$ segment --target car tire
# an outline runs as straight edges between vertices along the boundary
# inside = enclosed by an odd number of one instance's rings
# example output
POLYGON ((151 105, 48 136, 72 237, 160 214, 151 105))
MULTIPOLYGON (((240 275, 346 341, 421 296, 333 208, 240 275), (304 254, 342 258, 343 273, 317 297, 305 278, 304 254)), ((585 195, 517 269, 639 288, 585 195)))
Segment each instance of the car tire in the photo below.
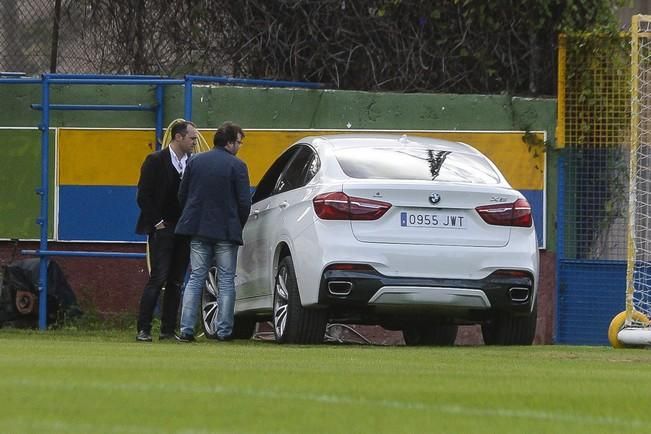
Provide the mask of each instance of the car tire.
MULTIPOLYGON (((216 267, 211 267, 202 292, 201 305, 201 321, 205 336, 210 339, 216 339, 217 335, 215 320, 219 310, 218 300, 217 271, 216 267)), ((257 322, 255 318, 235 315, 233 329, 231 335, 234 339, 250 339, 254 332, 257 322)))
POLYGON ((423 346, 427 345, 434 346, 453 346, 456 340, 458 326, 453 324, 429 325, 431 324, 416 324, 403 328, 403 338, 407 346, 423 346))
POLYGON ((486 323, 482 324, 482 333, 484 341, 486 345, 503 345, 507 346, 514 345, 531 345, 534 341, 537 318, 537 306, 535 303, 532 312, 527 315, 517 316, 504 314, 495 318, 486 323))
POLYGON ((303 307, 301 301, 293 263, 290 255, 282 258, 279 263, 275 281, 273 304, 273 328, 276 341, 280 343, 297 344, 317 344, 323 342, 327 323, 327 311, 320 309, 308 309, 303 307))

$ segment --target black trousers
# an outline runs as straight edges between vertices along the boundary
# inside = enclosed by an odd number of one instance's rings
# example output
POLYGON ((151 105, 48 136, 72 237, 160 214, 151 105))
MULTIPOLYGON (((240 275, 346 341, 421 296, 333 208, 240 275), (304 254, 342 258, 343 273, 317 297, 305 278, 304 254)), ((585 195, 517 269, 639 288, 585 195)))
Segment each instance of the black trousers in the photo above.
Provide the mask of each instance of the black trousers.
POLYGON ((174 227, 155 231, 149 236, 148 241, 151 268, 150 277, 143 291, 141 298, 137 328, 151 333, 152 317, 162 288, 165 287, 163 299, 160 333, 173 333, 176 328, 180 299, 180 289, 183 282, 189 261, 189 237, 174 235, 174 227))

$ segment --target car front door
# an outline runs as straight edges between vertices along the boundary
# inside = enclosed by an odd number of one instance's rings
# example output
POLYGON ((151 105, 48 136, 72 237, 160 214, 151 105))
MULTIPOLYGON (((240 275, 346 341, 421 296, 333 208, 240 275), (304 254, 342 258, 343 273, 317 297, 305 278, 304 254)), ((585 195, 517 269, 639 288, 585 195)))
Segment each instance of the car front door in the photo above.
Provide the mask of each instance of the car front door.
POLYGON ((314 150, 309 145, 300 145, 299 149, 293 157, 279 178, 268 205, 268 212, 263 230, 270 243, 267 252, 270 274, 263 278, 268 282, 265 286, 265 293, 271 297, 275 280, 275 265, 274 261, 279 244, 284 241, 290 248, 290 254, 306 255, 306 252, 295 252, 293 241, 298 234, 302 233, 306 226, 313 223, 314 215, 311 211, 312 207, 311 196, 305 189, 306 184, 312 179, 319 166, 319 160, 314 150))
POLYGON ((305 223, 297 218, 298 207, 302 197, 300 190, 314 175, 315 167, 318 168, 318 159, 313 149, 306 145, 299 145, 292 148, 278 160, 278 165, 274 164, 262 181, 254 196, 252 209, 249 221, 245 227, 245 244, 240 254, 241 261, 247 264, 238 264, 243 276, 247 275, 248 279, 243 279, 242 292, 251 297, 269 296, 273 295, 273 283, 274 279, 273 260, 275 249, 279 242, 305 223), (273 179, 276 182, 269 194, 268 190, 273 179), (278 175, 277 170, 281 165, 285 162, 283 169, 278 175))
POLYGON ((265 277, 271 273, 270 264, 267 253, 270 241, 268 237, 269 225, 272 220, 270 215, 273 211, 272 205, 274 192, 277 183, 285 168, 297 151, 297 147, 292 147, 278 157, 261 179, 256 188, 252 198, 252 205, 249 217, 243 231, 243 246, 239 249, 237 269, 237 301, 249 301, 264 294, 269 291, 265 277))

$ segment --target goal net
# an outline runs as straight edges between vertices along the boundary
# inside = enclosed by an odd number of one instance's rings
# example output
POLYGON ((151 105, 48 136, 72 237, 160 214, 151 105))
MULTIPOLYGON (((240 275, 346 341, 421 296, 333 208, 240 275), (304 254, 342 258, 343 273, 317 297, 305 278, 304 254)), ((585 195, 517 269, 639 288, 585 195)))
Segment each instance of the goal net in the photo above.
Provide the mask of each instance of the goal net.
POLYGON ((631 51, 631 133, 629 206, 628 215, 628 240, 626 314, 625 327, 649 327, 648 320, 651 316, 651 16, 637 15, 632 18, 631 32, 632 36, 631 51))

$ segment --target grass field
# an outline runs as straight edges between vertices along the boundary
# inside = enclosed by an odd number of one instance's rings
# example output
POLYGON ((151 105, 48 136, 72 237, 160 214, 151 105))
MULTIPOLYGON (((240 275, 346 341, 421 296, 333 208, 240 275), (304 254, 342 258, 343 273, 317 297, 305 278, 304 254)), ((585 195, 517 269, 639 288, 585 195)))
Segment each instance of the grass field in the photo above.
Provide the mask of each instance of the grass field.
POLYGON ((651 350, 615 350, 604 347, 573 347, 561 346, 420 348, 349 345, 285 346, 259 341, 239 341, 225 343, 203 340, 191 345, 172 342, 135 343, 132 331, 83 332, 75 331, 51 331, 44 333, 0 329, 0 433, 73 433, 343 433, 502 432, 525 433, 548 432, 646 432, 651 429, 651 415, 645 391, 651 390, 651 350))

